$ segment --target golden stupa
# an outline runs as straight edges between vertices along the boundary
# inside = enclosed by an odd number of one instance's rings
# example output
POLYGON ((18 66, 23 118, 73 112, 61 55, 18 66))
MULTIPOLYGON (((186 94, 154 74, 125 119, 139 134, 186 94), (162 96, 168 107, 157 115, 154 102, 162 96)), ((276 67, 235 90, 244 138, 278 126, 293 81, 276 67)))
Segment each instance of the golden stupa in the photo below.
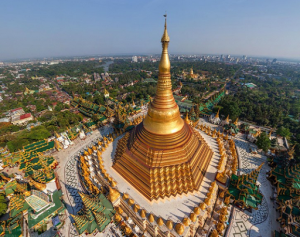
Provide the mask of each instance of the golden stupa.
POLYGON ((161 39, 163 49, 159 66, 159 72, 156 95, 154 99, 149 105, 148 112, 143 122, 136 126, 130 133, 119 140, 114 161, 113 168, 138 191, 150 201, 185 193, 192 192, 199 189, 204 175, 213 154, 211 150, 200 134, 181 118, 178 105, 177 105, 173 96, 172 89, 170 69, 170 62, 168 53, 169 37, 167 31, 167 25, 165 20, 164 34, 161 39))

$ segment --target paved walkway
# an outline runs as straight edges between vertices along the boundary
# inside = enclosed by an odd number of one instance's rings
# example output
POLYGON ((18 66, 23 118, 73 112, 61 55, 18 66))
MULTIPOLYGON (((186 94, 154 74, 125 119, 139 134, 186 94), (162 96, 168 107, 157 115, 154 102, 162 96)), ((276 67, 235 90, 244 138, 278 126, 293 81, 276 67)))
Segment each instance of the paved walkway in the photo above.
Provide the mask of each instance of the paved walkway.
POLYGON ((267 163, 267 159, 265 155, 259 154, 251 154, 249 151, 249 147, 250 143, 245 139, 245 135, 241 134, 235 137, 235 141, 240 161, 239 159, 240 166, 239 170, 241 174, 245 174, 250 172, 257 167, 263 163, 264 163, 259 175, 257 182, 260 186, 260 190, 264 197, 262 203, 257 210, 253 210, 252 213, 246 212, 248 211, 242 212, 236 208, 233 216, 233 220, 232 227, 229 231, 229 236, 233 236, 237 237, 241 236, 260 237, 260 236, 267 237, 271 237, 273 231, 279 229, 279 225, 276 221, 277 215, 274 205, 273 201, 270 200, 270 198, 273 194, 273 190, 271 185, 266 178, 266 172, 270 169, 267 163))

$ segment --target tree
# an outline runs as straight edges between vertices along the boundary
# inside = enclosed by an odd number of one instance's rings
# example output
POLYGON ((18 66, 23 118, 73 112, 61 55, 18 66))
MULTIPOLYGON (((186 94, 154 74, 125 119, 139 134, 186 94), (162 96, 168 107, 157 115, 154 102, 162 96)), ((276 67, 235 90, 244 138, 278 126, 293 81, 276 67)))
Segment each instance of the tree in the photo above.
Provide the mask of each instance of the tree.
POLYGON ((264 132, 260 134, 257 139, 256 145, 257 145, 259 149, 261 149, 265 152, 267 152, 271 145, 271 142, 268 136, 265 132, 264 132))
POLYGON ((0 194, 0 216, 4 215, 6 212, 8 208, 6 198, 4 195, 5 194, 0 194))
POLYGON ((291 135, 290 131, 289 129, 282 126, 278 128, 276 132, 277 134, 283 137, 289 138, 291 135))

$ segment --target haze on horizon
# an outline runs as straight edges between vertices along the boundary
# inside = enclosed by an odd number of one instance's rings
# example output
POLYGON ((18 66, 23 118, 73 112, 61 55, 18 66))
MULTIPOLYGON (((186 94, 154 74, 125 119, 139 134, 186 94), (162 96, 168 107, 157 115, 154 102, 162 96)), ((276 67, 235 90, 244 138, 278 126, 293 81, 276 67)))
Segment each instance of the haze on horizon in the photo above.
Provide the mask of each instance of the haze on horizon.
POLYGON ((300 58, 300 49, 299 44, 300 0, 294 0, 285 1, 279 0, 214 0, 210 1, 204 0, 175 1, 165 0, 142 1, 138 0, 123 1, 97 0, 54 0, 50 1, 30 0, 1 1, 0 50, 0 60, 24 58, 106 54, 147 54, 160 53, 161 49, 160 41, 163 31, 163 15, 167 9, 168 19, 168 30, 170 37, 169 53, 174 54, 222 54, 292 58, 300 58))

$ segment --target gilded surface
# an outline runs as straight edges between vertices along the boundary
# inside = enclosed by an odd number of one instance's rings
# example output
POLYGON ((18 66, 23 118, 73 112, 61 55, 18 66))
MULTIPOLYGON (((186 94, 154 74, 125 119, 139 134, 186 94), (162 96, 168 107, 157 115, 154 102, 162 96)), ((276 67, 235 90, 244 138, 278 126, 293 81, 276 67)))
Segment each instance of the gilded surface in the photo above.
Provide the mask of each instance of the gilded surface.
POLYGON ((194 191, 199 189, 203 178, 213 153, 207 144, 197 131, 196 131, 180 117, 179 107, 176 103, 172 93, 171 77, 170 70, 170 62, 168 52, 169 37, 167 33, 166 23, 162 40, 162 45, 163 49, 161 59, 159 66, 159 76, 155 99, 150 103, 147 115, 142 123, 136 126, 131 132, 126 134, 118 143, 114 160, 113 168, 137 190, 146 198, 151 201, 173 196, 194 191))

